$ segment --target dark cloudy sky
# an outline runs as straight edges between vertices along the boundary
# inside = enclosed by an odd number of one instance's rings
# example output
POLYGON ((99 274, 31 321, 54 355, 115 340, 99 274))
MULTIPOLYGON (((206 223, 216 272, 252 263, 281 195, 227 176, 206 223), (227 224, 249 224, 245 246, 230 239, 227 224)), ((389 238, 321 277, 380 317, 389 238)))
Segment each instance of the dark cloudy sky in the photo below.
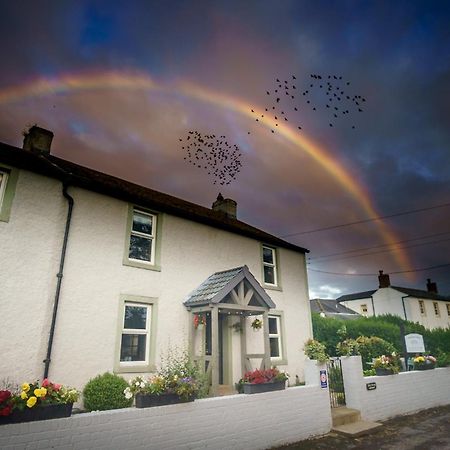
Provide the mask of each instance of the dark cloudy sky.
POLYGON ((308 266, 311 297, 335 297, 345 293, 376 288, 379 268, 391 274, 392 284, 424 289, 427 277, 438 283, 439 292, 450 295, 450 3, 445 1, 301 1, 297 0, 179 1, 1 1, 0 140, 20 147, 22 130, 34 123, 54 131, 53 154, 209 207, 219 191, 237 201, 239 219, 312 250, 308 266), (231 185, 215 186, 206 171, 186 163, 180 140, 191 130, 226 136, 227 141, 241 150, 242 170, 231 185), (349 112, 335 119, 326 105, 325 82, 345 85, 345 95, 359 95, 361 112, 352 101, 331 104, 349 112), (423 211, 311 233, 295 234, 301 232, 428 208, 423 211), (277 79, 289 82, 291 92, 276 103, 277 79), (256 117, 274 105, 287 121, 256 117), (322 75, 322 84, 310 74, 322 75))

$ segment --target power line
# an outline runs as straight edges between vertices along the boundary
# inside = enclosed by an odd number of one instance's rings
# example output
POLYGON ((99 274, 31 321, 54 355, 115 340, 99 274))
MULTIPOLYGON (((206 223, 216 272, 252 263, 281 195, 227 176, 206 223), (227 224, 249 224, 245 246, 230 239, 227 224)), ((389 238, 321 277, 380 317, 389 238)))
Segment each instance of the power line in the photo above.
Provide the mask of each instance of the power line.
MULTIPOLYGON (((419 272, 428 270, 432 270, 436 269, 450 266, 450 263, 440 265, 427 267, 426 268, 414 269, 403 271, 390 271, 389 274, 402 274, 406 273, 419 272)), ((314 269, 309 268, 308 271, 318 272, 321 273, 334 275, 345 276, 367 276, 374 277, 379 275, 373 273, 367 274, 361 274, 341 273, 331 272, 314 269)))
POLYGON ((363 248, 354 249, 330 254, 316 256, 307 258, 310 260, 315 260, 334 256, 338 256, 356 252, 361 251, 365 251, 380 248, 387 247, 391 247, 400 244, 429 238, 434 237, 445 235, 450 233, 450 231, 446 231, 448 232, 438 233, 432 234, 404 240, 395 242, 390 244, 381 244, 376 246, 363 248))
POLYGON ((341 224, 315 229, 298 232, 285 235, 280 237, 285 238, 300 235, 313 233, 325 231, 354 225, 359 224, 395 217, 412 214, 425 211, 446 207, 450 206, 450 203, 442 204, 424 208, 413 210, 405 211, 389 215, 381 216, 377 216, 372 218, 341 224))
POLYGON ((389 252, 397 250, 401 250, 411 248, 418 247, 426 245, 430 245, 438 243, 450 241, 450 238, 446 239, 416 244, 400 247, 390 249, 390 248, 387 249, 374 252, 363 253, 356 255, 352 255, 340 257, 335 258, 327 259, 324 261, 313 261, 318 263, 325 262, 329 262, 347 259, 355 258, 369 255, 373 255, 383 253, 389 252))

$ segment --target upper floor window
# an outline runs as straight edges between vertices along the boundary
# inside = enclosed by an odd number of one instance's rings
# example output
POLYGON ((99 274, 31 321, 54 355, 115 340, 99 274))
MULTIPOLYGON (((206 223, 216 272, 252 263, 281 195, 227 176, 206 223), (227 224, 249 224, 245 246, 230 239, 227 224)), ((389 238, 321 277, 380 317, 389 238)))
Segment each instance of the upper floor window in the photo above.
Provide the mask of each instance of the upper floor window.
POLYGON ((14 168, 8 168, 0 166, 0 221, 8 222, 9 221, 15 190, 16 185, 18 177, 18 170, 14 168))
POLYGON ((1 210, 3 202, 4 196, 5 196, 6 186, 8 175, 6 171, 0 170, 0 210, 1 210))
POLYGON ((422 315, 426 315, 425 305, 423 300, 419 300, 419 304, 420 314, 422 315))
POLYGON ((271 247, 263 245, 262 248, 262 252, 263 274, 264 284, 274 286, 278 286, 277 261, 277 257, 275 249, 271 247))
POLYGON ((138 209, 134 208, 132 218, 130 234, 129 251, 128 259, 147 262, 153 265, 154 261, 155 247, 156 216, 138 209))
POLYGON ((438 302, 433 302, 434 311, 436 316, 440 316, 440 312, 438 302))
POLYGON ((363 315, 367 315, 368 311, 367 304, 362 304, 361 307, 361 314, 363 315))

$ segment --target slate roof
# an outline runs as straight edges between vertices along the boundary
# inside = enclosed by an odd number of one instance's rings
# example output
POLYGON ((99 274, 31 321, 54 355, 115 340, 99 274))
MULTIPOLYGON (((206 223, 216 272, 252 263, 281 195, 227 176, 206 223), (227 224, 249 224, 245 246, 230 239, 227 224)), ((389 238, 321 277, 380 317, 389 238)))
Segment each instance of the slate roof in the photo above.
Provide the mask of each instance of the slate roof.
POLYGON ((27 170, 66 182, 70 185, 75 186, 106 195, 160 212, 171 214, 254 239, 265 243, 303 253, 310 252, 306 249, 290 243, 238 220, 227 217, 223 213, 168 195, 80 165, 68 161, 63 159, 34 150, 25 150, 0 142, 0 161, 11 166, 27 170))
MULTIPOLYGON (((402 287, 394 286, 390 286, 391 288, 396 290, 400 292, 415 298, 446 301, 450 301, 450 296, 445 296, 435 293, 417 289, 406 288, 402 287)), ((368 291, 350 294, 339 297, 336 301, 341 302, 362 299, 368 298, 372 296, 378 289, 376 290, 368 291)))
POLYGON ((337 302, 349 301, 353 300, 369 298, 378 290, 370 290, 372 291, 367 291, 344 295, 336 299, 337 302))
POLYGON ((239 282, 245 279, 249 282, 257 295, 259 295, 268 308, 275 308, 276 306, 272 300, 250 272, 247 266, 239 267, 215 273, 210 276, 193 291, 188 295, 184 301, 184 305, 188 307, 196 306, 200 306, 219 303, 239 282))
POLYGON ((350 319, 360 317, 358 313, 340 304, 334 299, 310 299, 311 312, 323 313, 327 316, 331 316, 338 317, 344 319, 350 319))

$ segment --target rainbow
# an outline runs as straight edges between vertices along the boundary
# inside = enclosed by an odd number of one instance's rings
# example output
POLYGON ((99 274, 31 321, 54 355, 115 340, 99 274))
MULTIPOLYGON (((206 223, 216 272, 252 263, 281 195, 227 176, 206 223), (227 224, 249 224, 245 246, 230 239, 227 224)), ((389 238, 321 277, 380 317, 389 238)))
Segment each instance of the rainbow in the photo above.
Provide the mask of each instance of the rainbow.
MULTIPOLYGON (((95 73, 71 74, 54 78, 42 78, 28 82, 22 85, 7 88, 0 91, 0 104, 11 103, 34 97, 110 88, 133 91, 140 90, 151 90, 181 95, 228 109, 254 120, 255 115, 251 112, 252 108, 259 116, 260 123, 272 130, 275 126, 275 121, 267 116, 260 118, 264 111, 251 106, 242 100, 225 95, 188 82, 179 82, 174 85, 165 85, 154 81, 148 74, 140 72, 111 72, 95 73)), ((368 217, 375 217, 379 216, 364 186, 352 177, 350 171, 343 166, 328 152, 291 126, 284 125, 277 128, 277 133, 293 145, 294 151, 301 151, 305 153, 315 161, 339 183, 357 202, 368 217)), ((387 244, 392 245, 399 239, 384 221, 377 221, 379 232, 387 244)), ((412 268, 407 252, 400 248, 392 250, 396 262, 406 271, 412 268)))

